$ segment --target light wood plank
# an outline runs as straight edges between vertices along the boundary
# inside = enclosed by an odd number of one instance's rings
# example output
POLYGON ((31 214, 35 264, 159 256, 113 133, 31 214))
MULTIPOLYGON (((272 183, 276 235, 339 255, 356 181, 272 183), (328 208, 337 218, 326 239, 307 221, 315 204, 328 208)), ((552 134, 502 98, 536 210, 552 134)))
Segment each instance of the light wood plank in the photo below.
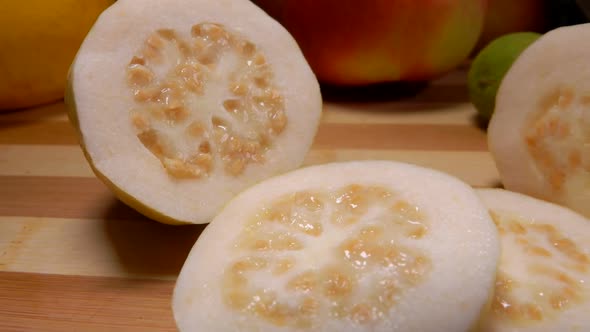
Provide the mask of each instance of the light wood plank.
MULTIPOLYGON (((80 150, 74 129, 68 122, 63 103, 58 103, 0 115, 0 331, 175 331, 170 302, 175 279, 188 253, 205 226, 168 226, 149 220, 123 204, 92 174, 80 150)), ((485 131, 476 126, 473 106, 468 103, 464 67, 426 86, 416 96, 396 99, 388 98, 367 102, 334 100, 325 102, 322 122, 312 150, 305 160, 305 165, 347 160, 378 159, 403 161, 444 171, 478 187, 497 186, 499 177, 491 156, 487 151, 485 131)))
POLYGON ((476 121, 474 107, 469 103, 442 103, 438 104, 427 102, 420 103, 413 101, 399 101, 395 102, 363 103, 327 103, 324 107, 322 122, 327 123, 375 124, 377 123, 418 124, 435 124, 442 125, 446 124, 457 125, 473 125, 476 121))
MULTIPOLYGON (((154 265, 150 261, 154 256, 166 259, 166 266, 158 268, 150 273, 160 277, 173 275, 179 270, 186 254, 202 230, 204 226, 169 227, 149 220, 118 201, 101 182, 93 178, 53 177, 6 177, 0 177, 0 197, 3 203, 0 207, 0 215, 13 216, 0 218, 0 268, 5 270, 49 273, 103 275, 135 275, 133 270, 121 265, 120 258, 133 255, 131 266, 148 267, 154 265), (175 245, 181 245, 183 250, 178 249, 175 245)), ((496 170, 488 153, 383 151, 379 154, 365 151, 336 151, 329 150, 312 153, 308 159, 308 165, 338 160, 355 159, 393 159, 439 169, 445 171, 477 186, 494 186, 498 183, 496 170)), ((139 271, 141 277, 145 277, 145 271, 139 271)))
MULTIPOLYGON (((399 98, 392 97, 396 94, 395 86, 388 91, 379 91, 380 95, 378 100, 368 100, 363 94, 350 90, 354 95, 348 102, 325 100, 322 121, 326 123, 347 123, 364 124, 379 123, 416 124, 448 124, 477 126, 476 112, 468 97, 468 91, 465 84, 467 74, 468 64, 457 70, 453 71, 442 77, 433 81, 414 96, 399 98)), ((374 94, 374 91, 368 90, 369 94, 374 94)))
POLYGON ((171 309, 171 296, 174 285, 173 281, 74 276, 0 272, 0 330, 4 332, 23 331, 57 332, 72 331, 97 332, 124 331, 137 332, 176 331, 171 309))
MULTIPOLYGON (((449 173, 460 178, 470 184, 476 186, 493 186, 500 180, 492 156, 487 152, 455 151, 429 151, 395 150, 334 149, 312 149, 305 160, 303 165, 309 165, 339 161, 374 159, 407 162, 449 173)), ((0 145, 0 176, 46 176, 69 177, 95 177, 90 168, 79 147, 59 145, 50 146, 38 145, 0 145)))
POLYGON ((111 192, 96 178, 10 176, 0 176, 0 216, 56 217, 90 219, 103 219, 116 218, 128 220, 142 218, 137 213, 119 202, 111 192))
POLYGON ((57 102, 30 108, 10 111, 5 111, 0 114, 0 126, 4 126, 9 123, 22 122, 35 122, 58 121, 64 122, 68 120, 65 104, 61 100, 57 102))
MULTIPOLYGON (((485 132, 473 126, 446 124, 441 125, 433 124, 403 124, 391 123, 369 124, 341 123, 322 123, 314 140, 313 148, 354 149, 370 149, 445 150, 484 151, 487 149, 485 132)), ((72 126, 66 122, 27 122, 12 125, 0 129, 0 144, 55 145, 78 145, 78 140, 76 134, 72 126)))
POLYGON ((78 144, 78 140, 76 132, 70 123, 66 121, 17 121, 13 122, 3 121, 0 130, 0 144, 31 144, 54 145, 59 145, 63 144, 74 145, 78 144))
POLYGON ((310 152, 305 162, 306 165, 318 164, 336 161, 365 160, 389 160, 409 163, 424 167, 430 168, 447 173, 458 178, 472 186, 477 187, 496 187, 500 184, 500 179, 494 160, 489 152, 442 151, 416 151, 394 150, 324 150, 318 149, 310 152))
POLYGON ((93 173, 83 155, 81 148, 76 145, 20 145, 0 144, 0 175, 8 176, 12 175, 17 176, 59 176, 82 177, 94 177, 93 173))
POLYGON ((314 142, 313 149, 359 149, 380 150, 384 149, 411 150, 432 150, 447 151, 451 150, 472 151, 487 151, 486 133, 472 126, 454 125, 388 124, 334 124, 326 123, 321 125, 314 142))
POLYGON ((165 279, 174 279, 178 274, 190 250, 205 227, 204 225, 175 226, 164 225, 144 218, 135 220, 117 219, 86 219, 15 217, 0 217, 0 271, 99 276, 130 277, 165 279))
MULTIPOLYGON (((130 274, 145 277, 146 271, 134 271, 133 267, 142 267, 157 277, 172 276, 179 270, 186 254, 205 226, 170 227, 151 221, 119 202, 99 181, 93 178, 19 177, 0 177, 0 196, 6 204, 0 205, 0 215, 15 215, 15 217, 0 217, 0 253, 0 270, 71 274, 110 275, 118 276, 130 274), (125 256, 131 256, 131 269, 125 267, 125 256), (161 257, 154 262, 165 262, 164 266, 153 265, 153 257, 161 257), (34 218, 41 215, 46 218, 34 218)), ((417 164, 445 171, 476 186, 497 186, 498 177, 493 161, 488 153, 383 151, 379 153, 363 151, 328 151, 313 152, 308 159, 308 165, 338 160, 359 160, 379 157, 417 164)))

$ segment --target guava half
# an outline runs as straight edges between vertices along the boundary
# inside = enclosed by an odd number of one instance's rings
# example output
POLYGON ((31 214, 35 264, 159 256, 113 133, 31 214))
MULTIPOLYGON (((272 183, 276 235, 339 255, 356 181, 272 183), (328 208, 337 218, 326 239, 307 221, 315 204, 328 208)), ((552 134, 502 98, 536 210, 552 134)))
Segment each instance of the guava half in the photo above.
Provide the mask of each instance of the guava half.
POLYGON ((587 44, 590 39, 590 24, 558 28, 545 34, 523 51, 506 74, 497 93, 495 110, 488 128, 488 144, 495 160, 505 188, 570 207, 586 216, 590 216, 590 61, 590 49, 587 44))
POLYGON ((318 126, 322 105, 318 82, 290 34, 260 9, 247 0, 119 0, 101 15, 83 43, 71 68, 68 95, 71 119, 79 131, 81 144, 92 169, 123 201, 149 217, 164 223, 207 223, 229 199, 245 188, 267 177, 288 171, 300 165, 309 149, 318 126))
POLYGON ((467 331, 474 327, 492 294, 499 252, 498 234, 490 216, 472 188, 460 181, 443 173, 407 164, 385 161, 358 161, 326 164, 304 168, 266 180, 246 190, 231 201, 206 228, 191 251, 178 278, 173 297, 173 312, 179 331, 321 331, 325 332, 348 331, 418 331, 422 332, 467 331))
POLYGON ((590 331, 590 325, 590 246, 590 221, 581 215, 561 206, 521 194, 500 189, 478 189, 479 196, 488 208, 499 231, 501 242, 501 255, 494 295, 489 314, 483 319, 480 332, 505 332, 520 331, 525 332, 590 331))

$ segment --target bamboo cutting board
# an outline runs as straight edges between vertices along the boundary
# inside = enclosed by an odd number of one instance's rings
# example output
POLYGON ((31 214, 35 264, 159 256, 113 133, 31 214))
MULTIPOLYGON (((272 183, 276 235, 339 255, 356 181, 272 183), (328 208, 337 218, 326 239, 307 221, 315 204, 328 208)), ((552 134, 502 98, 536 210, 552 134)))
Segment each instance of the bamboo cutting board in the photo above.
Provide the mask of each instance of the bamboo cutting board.
MULTIPOLYGON (((57 104, 0 115, 0 331, 175 331, 170 304, 175 279, 188 253, 204 226, 167 226, 149 220, 119 202, 91 172, 78 145, 76 136, 66 117, 64 104, 57 104)), ((305 161, 306 165, 336 161, 366 159, 384 159, 402 161, 434 168, 451 174, 476 187, 496 186, 499 182, 498 173, 487 149, 485 132, 476 125, 474 108, 468 103, 464 69, 434 82, 415 96, 394 101, 344 102, 326 101, 321 125, 311 152, 305 161)))

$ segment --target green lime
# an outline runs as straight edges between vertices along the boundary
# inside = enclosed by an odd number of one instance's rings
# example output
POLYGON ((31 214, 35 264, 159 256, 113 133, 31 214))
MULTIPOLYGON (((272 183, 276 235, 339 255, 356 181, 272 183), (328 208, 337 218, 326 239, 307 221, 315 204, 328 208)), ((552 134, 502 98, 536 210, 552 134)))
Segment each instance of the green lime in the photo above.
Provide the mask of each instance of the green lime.
POLYGON ((504 35, 494 40, 478 53, 471 65, 468 75, 468 81, 469 97, 483 120, 489 121, 494 111, 496 94, 502 80, 504 76, 518 56, 531 44, 541 36, 541 34, 532 32, 520 32, 504 35))

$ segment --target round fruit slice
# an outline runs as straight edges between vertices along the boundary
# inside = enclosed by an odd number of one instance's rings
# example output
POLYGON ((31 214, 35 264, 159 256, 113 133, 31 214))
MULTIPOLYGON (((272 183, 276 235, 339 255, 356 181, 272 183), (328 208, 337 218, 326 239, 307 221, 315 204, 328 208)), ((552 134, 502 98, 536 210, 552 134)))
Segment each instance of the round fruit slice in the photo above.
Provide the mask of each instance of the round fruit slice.
POLYGON ((488 129, 489 148, 493 154, 505 188, 564 205, 590 217, 590 68, 588 64, 590 48, 585 46, 590 38, 590 24, 559 28, 547 33, 527 48, 514 63, 503 79, 497 94, 496 107, 488 129))
POLYGON ((69 97, 72 120, 79 129, 82 144, 89 162, 98 176, 111 186, 123 201, 156 220, 168 223, 207 223, 226 201, 246 187, 267 177, 298 167, 309 149, 317 128, 321 111, 321 97, 317 81, 292 37, 275 21, 248 0, 170 0, 166 1, 120 0, 101 15, 82 45, 71 71, 69 97))
POLYGON ((481 331, 486 332, 523 331, 521 332, 586 331, 590 330, 590 248, 590 221, 582 216, 564 207, 520 194, 500 189, 479 189, 478 193, 485 205, 490 209, 490 213, 499 230, 501 242, 501 255, 491 312, 483 320, 481 331))
POLYGON ((480 315, 491 297, 499 252, 497 232, 486 210, 473 190, 461 181, 444 174, 410 165, 383 161, 358 161, 309 167, 267 180, 250 188, 231 201, 205 230, 193 248, 178 278, 173 298, 173 311, 180 331, 438 331, 466 331, 477 324, 480 315))

